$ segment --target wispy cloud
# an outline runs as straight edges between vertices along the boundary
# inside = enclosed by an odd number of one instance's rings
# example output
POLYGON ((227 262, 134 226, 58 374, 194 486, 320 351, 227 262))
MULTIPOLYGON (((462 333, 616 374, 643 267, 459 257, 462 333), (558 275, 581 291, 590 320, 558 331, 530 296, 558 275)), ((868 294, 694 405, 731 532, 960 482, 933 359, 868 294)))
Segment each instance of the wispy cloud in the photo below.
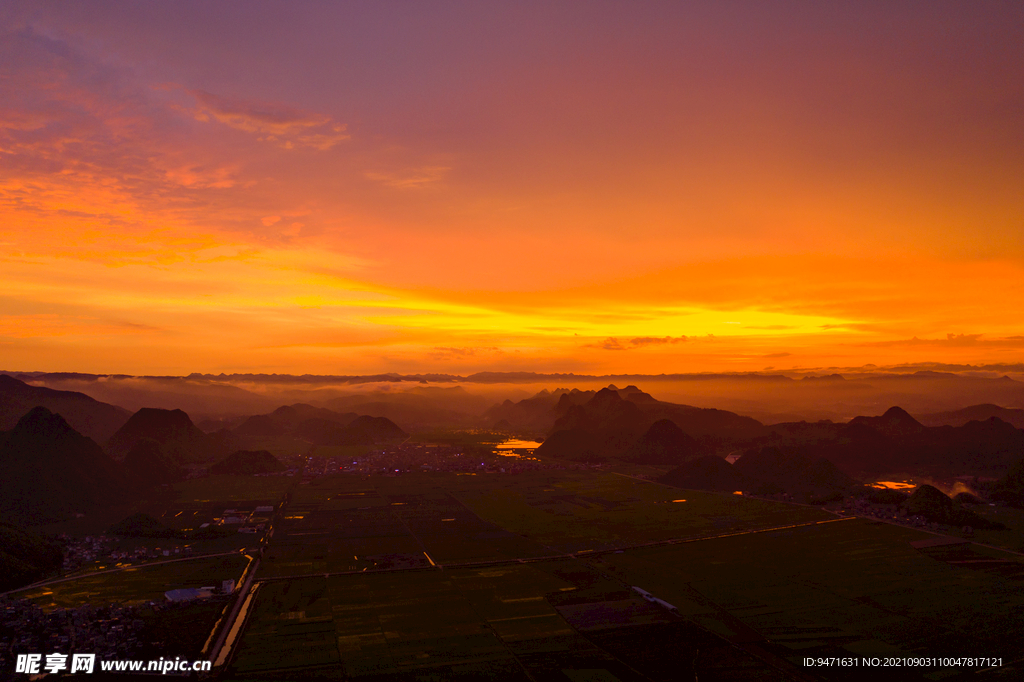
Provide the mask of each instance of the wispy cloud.
POLYGON ((984 334, 956 334, 950 333, 944 338, 931 339, 914 337, 907 339, 862 343, 857 345, 879 347, 918 347, 922 346, 943 347, 975 347, 984 346, 1010 348, 1024 348, 1024 336, 1013 336, 998 338, 982 338, 984 334))
POLYGON ((372 171, 365 172, 364 177, 391 187, 406 189, 420 188, 440 182, 451 168, 446 166, 426 166, 394 172, 372 171))
POLYGON ((189 94, 193 96, 198 106, 194 113, 195 119, 205 122, 213 120, 235 129, 259 135, 261 141, 273 142, 287 149, 305 147, 325 151, 350 138, 346 125, 335 121, 327 115, 304 111, 284 104, 248 101, 243 99, 224 97, 201 90, 189 90, 189 94))
POLYGON ((678 344, 688 341, 688 337, 684 335, 677 337, 666 336, 664 337, 639 337, 631 339, 629 343, 634 347, 641 347, 651 345, 678 344))

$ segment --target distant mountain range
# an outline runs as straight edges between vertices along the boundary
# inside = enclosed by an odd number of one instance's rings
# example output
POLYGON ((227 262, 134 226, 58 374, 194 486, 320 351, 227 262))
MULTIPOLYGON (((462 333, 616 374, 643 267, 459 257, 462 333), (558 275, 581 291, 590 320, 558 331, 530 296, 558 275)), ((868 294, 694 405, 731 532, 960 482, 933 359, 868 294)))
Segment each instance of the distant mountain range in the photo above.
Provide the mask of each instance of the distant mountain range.
POLYGON ((991 404, 980 404, 953 411, 918 415, 917 420, 926 426, 962 426, 971 421, 984 421, 994 417, 1010 424, 1019 429, 1024 429, 1024 409, 1017 409, 1005 408, 991 404))
POLYGON ((270 439, 289 439, 310 445, 334 446, 349 445, 371 445, 401 441, 408 437, 407 433, 388 418, 357 414, 353 412, 344 413, 305 404, 296 404, 280 407, 268 414, 250 416, 233 429, 227 429, 217 433, 218 440, 242 449, 260 449, 270 439))
POLYGON ((864 479, 883 474, 906 473, 915 475, 946 476, 966 475, 1001 476, 1024 455, 1024 432, 994 416, 982 421, 969 421, 961 426, 926 427, 899 407, 894 407, 877 417, 858 417, 845 424, 826 422, 811 423, 803 422, 772 425, 767 435, 754 440, 761 445, 770 445, 786 451, 828 459, 849 475, 864 479))

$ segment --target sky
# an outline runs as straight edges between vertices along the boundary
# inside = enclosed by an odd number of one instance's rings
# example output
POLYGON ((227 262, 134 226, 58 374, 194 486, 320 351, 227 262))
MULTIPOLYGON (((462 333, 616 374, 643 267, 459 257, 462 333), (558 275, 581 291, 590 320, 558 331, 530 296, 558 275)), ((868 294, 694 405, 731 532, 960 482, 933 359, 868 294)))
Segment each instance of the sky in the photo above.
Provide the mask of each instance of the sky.
POLYGON ((502 371, 674 373, 942 362, 984 364, 1024 362, 1024 5, 1018 2, 694 2, 178 2, 7 2, 0 9, 0 362, 5 370, 151 374, 258 372, 329 374, 502 371))

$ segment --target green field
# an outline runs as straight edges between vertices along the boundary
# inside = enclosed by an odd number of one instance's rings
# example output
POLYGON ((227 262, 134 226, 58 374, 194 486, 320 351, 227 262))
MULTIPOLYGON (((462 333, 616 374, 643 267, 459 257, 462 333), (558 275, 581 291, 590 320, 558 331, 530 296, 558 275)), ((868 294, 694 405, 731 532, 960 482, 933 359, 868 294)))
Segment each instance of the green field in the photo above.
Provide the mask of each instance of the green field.
POLYGON ((11 596, 30 600, 44 608, 63 607, 75 607, 87 604, 97 606, 115 603, 130 605, 150 601, 165 602, 164 593, 172 589, 208 586, 219 586, 223 580, 239 578, 248 562, 245 556, 234 553, 227 556, 200 558, 126 569, 120 571, 95 574, 18 592, 11 596))
POLYGON ((485 476, 481 482, 461 480, 451 488, 452 494, 480 517, 512 532, 524 535, 558 552, 598 550, 677 538, 709 535, 823 520, 832 516, 818 509, 724 494, 678 489, 610 473, 542 471, 521 474, 503 479, 499 486, 485 476))
MULTIPOLYGON (((635 649, 637 643, 619 635, 619 623, 607 623, 609 614, 630 619, 648 635, 676 642, 660 654, 664 671, 679 672, 675 657, 687 626, 632 593, 616 580, 607 578, 578 561, 562 560, 473 569, 427 570, 268 582, 261 585, 256 606, 235 661, 234 675, 317 679, 518 679, 547 679, 645 680, 634 667, 657 663, 649 654, 647 664, 627 660, 634 652, 613 649, 626 643, 635 649)), ((770 669, 705 632, 689 632, 700 645, 719 654, 717 661, 709 660, 708 669, 748 669, 760 679, 773 679, 770 669)))
POLYGON ((269 499, 278 500, 289 490, 293 489, 297 484, 296 477, 282 476, 260 476, 218 475, 186 480, 174 485, 174 499, 178 501, 243 500, 269 499))
POLYGON ((596 566, 675 605, 689 619, 732 639, 741 635, 748 628, 791 651, 792 660, 806 656, 971 656, 973 651, 990 651, 1009 660, 1024 655, 1024 621, 1018 615, 1024 607, 1024 566, 1013 555, 962 544, 951 563, 942 557, 953 550, 916 550, 908 543, 937 537, 918 531, 859 518, 826 524, 605 555, 595 559, 596 566))

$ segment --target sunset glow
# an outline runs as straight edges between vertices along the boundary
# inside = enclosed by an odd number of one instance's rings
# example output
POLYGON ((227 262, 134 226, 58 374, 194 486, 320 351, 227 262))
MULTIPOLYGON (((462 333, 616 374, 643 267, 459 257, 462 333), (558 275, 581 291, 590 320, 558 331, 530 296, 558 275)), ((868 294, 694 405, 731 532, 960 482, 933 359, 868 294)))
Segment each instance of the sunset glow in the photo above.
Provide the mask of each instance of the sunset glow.
POLYGON ((1004 364, 1024 362, 1024 10, 1019 3, 818 6, 804 3, 749 5, 517 3, 231 4, 193 3, 14 3, 0 13, 0 369, 167 374, 197 372, 348 373, 507 370, 661 373, 933 362, 1004 364))

